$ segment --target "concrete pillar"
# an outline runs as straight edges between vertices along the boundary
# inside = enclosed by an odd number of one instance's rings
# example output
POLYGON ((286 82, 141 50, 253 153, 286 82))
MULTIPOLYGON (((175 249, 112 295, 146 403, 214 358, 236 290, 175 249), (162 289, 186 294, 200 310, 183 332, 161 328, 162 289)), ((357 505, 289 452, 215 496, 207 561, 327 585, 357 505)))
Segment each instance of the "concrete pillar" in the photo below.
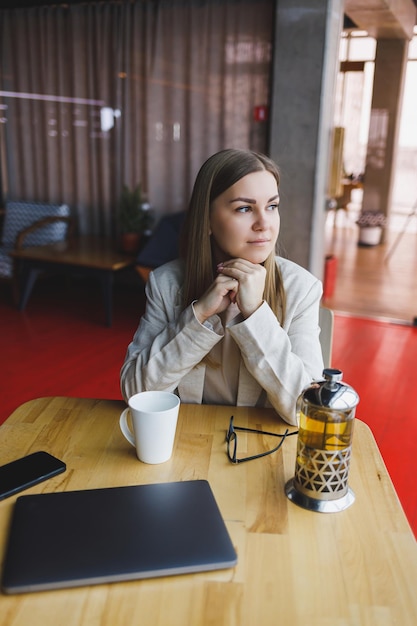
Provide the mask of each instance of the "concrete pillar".
POLYGON ((343 21, 344 0, 278 0, 276 7, 271 104, 269 153, 281 168, 281 229, 280 240, 283 254, 311 271, 319 278, 323 277, 325 252, 324 240, 326 193, 329 171, 329 157, 333 128, 334 95, 339 61, 339 44, 343 21))
POLYGON ((378 39, 377 44, 375 62, 375 69, 367 152, 362 211, 379 211, 389 216, 391 202, 396 153, 401 112, 403 91, 408 53, 409 40, 401 39, 378 39))

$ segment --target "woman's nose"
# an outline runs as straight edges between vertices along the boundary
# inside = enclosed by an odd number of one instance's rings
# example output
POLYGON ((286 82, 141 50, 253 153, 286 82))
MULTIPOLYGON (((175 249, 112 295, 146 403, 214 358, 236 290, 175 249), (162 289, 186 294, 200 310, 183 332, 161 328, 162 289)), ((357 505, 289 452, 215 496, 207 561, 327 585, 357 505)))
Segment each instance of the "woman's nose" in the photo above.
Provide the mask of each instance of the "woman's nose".
POLYGON ((262 213, 257 213, 259 214, 255 214, 255 219, 253 223, 253 229, 256 230, 263 230, 267 227, 268 221, 266 216, 262 213))

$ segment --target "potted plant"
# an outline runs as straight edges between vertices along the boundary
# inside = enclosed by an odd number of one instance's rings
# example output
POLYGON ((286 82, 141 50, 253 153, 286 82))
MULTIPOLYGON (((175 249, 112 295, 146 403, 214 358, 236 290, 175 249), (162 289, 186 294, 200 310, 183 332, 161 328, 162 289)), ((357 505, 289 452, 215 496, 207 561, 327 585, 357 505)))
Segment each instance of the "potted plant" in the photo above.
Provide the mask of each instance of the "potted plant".
POLYGON ((118 220, 120 232, 121 247, 123 251, 130 253, 136 253, 139 248, 142 235, 151 228, 153 219, 149 203, 144 199, 140 183, 132 189, 125 184, 122 189, 119 203, 118 220))
POLYGON ((378 211, 363 211, 360 215, 356 223, 359 225, 359 238, 358 245, 369 246, 378 245, 381 241, 382 231, 387 222, 386 216, 382 213, 378 211))

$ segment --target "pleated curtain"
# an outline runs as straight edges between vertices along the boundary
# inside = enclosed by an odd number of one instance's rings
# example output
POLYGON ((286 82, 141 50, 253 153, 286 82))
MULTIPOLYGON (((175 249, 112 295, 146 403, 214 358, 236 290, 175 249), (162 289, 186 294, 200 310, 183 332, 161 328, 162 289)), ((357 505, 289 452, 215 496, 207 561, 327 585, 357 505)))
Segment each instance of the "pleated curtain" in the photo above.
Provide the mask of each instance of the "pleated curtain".
POLYGON ((273 0, 249 1, 245 0, 113 1, 0 10, 0 162, 3 199, 67 202, 77 217, 80 233, 112 236, 117 232, 116 211, 122 185, 134 186, 140 182, 157 216, 185 210, 198 168, 209 155, 225 147, 249 148, 267 152, 267 119, 256 115, 257 107, 266 107, 269 102, 274 5, 273 0))

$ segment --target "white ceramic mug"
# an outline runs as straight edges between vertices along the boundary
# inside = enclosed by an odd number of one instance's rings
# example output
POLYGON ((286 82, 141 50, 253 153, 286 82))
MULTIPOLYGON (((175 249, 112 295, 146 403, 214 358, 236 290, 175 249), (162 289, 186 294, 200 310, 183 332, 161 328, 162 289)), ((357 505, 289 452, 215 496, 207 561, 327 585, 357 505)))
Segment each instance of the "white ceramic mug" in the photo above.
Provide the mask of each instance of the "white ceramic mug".
POLYGON ((147 391, 133 395, 128 402, 128 407, 122 412, 119 422, 122 433, 132 446, 136 448, 137 456, 140 461, 151 464, 162 463, 170 459, 173 449, 180 402, 179 397, 173 393, 162 391, 147 391), (129 425, 128 418, 130 412, 133 432, 129 425))

